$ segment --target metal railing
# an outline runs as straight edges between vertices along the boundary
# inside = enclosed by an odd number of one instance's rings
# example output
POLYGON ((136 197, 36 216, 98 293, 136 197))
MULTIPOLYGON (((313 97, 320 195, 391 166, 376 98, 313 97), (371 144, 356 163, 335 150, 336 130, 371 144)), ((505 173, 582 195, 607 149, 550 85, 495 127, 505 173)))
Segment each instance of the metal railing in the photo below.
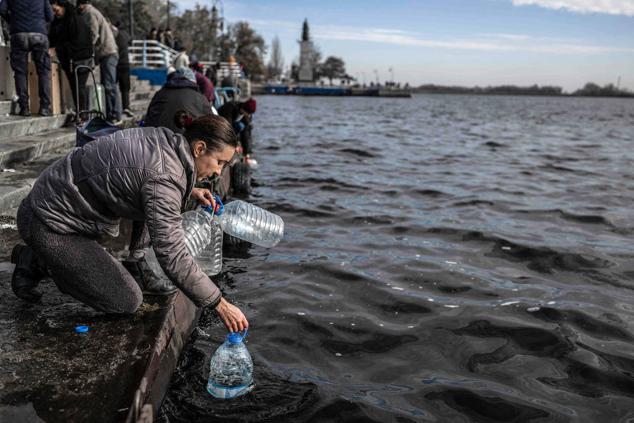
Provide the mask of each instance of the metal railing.
POLYGON ((170 66, 178 52, 171 48, 155 40, 133 40, 131 45, 129 48, 129 54, 130 64, 133 66, 139 66, 147 68, 165 68, 170 66))
MULTIPOLYGON (((148 68, 166 68, 172 65, 174 59, 179 52, 155 40, 133 40, 129 50, 129 58, 132 66, 138 66, 148 68)), ((228 77, 238 80, 242 77, 241 69, 239 64, 235 62, 219 62, 216 73, 219 80, 228 77)), ((211 67, 215 63, 210 61, 199 61, 206 68, 211 67)))

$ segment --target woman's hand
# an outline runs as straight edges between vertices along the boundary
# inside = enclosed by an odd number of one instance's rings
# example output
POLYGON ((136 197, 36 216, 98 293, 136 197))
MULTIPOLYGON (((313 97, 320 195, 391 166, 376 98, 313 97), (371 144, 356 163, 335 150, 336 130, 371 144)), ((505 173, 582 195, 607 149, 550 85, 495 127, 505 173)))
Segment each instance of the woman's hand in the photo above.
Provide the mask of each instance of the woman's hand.
POLYGON ((190 198, 197 201, 202 205, 206 207, 211 205, 214 210, 216 206, 215 201, 213 195, 210 190, 202 188, 193 188, 191 193, 190 198))
POLYGON ((239 332, 248 329, 249 325, 247 319, 239 308, 231 304, 222 297, 215 309, 221 319, 227 328, 229 332, 239 332))

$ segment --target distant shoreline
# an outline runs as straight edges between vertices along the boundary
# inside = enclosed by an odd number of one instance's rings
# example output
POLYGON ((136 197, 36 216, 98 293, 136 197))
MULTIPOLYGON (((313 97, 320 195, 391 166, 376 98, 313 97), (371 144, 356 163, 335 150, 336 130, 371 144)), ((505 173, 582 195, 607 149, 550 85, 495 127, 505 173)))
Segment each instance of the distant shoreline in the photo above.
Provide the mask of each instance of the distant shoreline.
POLYGON ((485 96, 516 96, 539 97, 557 97, 580 98, 580 97, 587 98, 634 98, 634 94, 616 95, 591 95, 571 94, 567 93, 557 94, 519 93, 502 93, 496 92, 492 93, 480 92, 464 92, 442 91, 431 91, 412 89, 412 94, 427 94, 450 95, 462 95, 485 96))
POLYGON ((562 88, 557 86, 540 86, 536 85, 528 86, 503 85, 499 86, 477 87, 449 86, 429 84, 422 85, 411 89, 413 93, 438 94, 457 94, 480 95, 515 95, 538 96, 577 97, 598 97, 621 98, 634 98, 634 92, 625 89, 621 89, 612 84, 608 84, 602 87, 595 83, 589 82, 582 88, 570 93, 564 92, 562 88))

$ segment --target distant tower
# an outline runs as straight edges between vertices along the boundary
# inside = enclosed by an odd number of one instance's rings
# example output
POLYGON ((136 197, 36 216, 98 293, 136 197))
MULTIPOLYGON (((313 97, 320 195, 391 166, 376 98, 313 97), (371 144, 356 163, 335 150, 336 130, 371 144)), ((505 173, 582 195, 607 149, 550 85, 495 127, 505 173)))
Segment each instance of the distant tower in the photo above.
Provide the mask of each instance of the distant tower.
POLYGON ((306 18, 303 24, 302 37, 300 44, 300 53, 299 76, 299 82, 312 82, 314 73, 313 53, 314 51, 312 42, 309 35, 309 28, 307 20, 306 18))
MULTIPOLYGON (((220 2, 218 0, 214 0, 211 12, 211 44, 209 54, 209 60, 214 61, 218 60, 219 51, 218 40, 220 34, 222 33, 223 27, 222 17, 219 16, 219 12, 216 5, 220 2)), ((222 4, 219 5, 222 7, 222 4)))

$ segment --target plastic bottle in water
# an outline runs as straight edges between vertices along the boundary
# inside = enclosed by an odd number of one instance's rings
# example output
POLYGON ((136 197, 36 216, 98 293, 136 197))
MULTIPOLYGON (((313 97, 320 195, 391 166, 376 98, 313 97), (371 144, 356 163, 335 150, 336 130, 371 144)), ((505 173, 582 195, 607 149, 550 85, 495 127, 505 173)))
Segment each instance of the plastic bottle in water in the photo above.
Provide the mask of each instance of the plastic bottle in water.
POLYGON ((242 335, 236 332, 228 334, 225 341, 215 352, 211 358, 210 365, 210 372, 207 387, 207 391, 216 398, 234 398, 245 394, 249 392, 254 388, 253 375, 253 363, 250 355, 243 341, 247 335, 247 331, 242 335))
POLYGON ((225 205, 217 212, 218 216, 218 220, 224 232, 235 237, 263 247, 273 247, 282 239, 284 232, 284 221, 278 216, 252 204, 239 200, 235 200, 225 205))
MULTIPOLYGON (((183 213, 182 218, 182 226, 185 233, 185 241, 188 252, 192 255, 201 269, 208 275, 215 275, 221 272, 222 266, 222 256, 223 232, 218 221, 218 218, 214 216, 212 207, 201 207, 194 210, 183 213)), ((146 253, 146 261, 154 273, 163 278, 166 278, 155 256, 153 249, 149 249, 146 253)))

